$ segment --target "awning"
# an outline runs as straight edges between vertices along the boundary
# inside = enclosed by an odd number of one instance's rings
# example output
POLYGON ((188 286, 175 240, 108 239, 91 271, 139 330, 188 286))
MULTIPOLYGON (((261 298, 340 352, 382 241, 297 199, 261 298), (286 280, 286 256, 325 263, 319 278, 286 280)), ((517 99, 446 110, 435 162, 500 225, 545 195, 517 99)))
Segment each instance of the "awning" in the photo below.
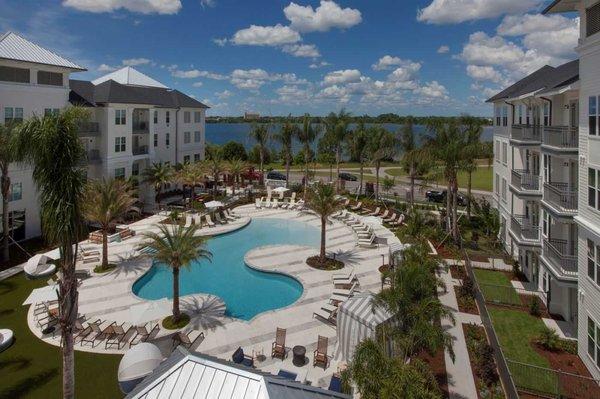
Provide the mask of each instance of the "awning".
POLYGON ((120 362, 118 370, 118 381, 120 382, 133 380, 141 378, 151 374, 154 369, 162 362, 163 357, 159 349, 154 344, 143 342, 136 345, 125 353, 120 362))
POLYGON ((43 302, 50 301, 58 299, 58 285, 50 285, 40 288, 34 289, 23 303, 22 305, 26 305, 43 302))

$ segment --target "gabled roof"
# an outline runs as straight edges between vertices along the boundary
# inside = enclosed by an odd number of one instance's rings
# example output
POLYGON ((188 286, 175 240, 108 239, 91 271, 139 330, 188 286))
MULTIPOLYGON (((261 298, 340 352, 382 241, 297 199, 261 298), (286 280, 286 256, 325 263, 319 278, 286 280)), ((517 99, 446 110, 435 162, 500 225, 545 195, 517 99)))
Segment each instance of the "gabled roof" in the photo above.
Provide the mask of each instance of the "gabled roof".
POLYGON ((91 81, 94 85, 98 85, 101 83, 111 80, 124 85, 130 85, 151 87, 168 88, 165 85, 148 76, 129 66, 127 66, 91 81))
POLYGON ((125 398, 168 398, 175 397, 195 398, 252 399, 350 399, 350 396, 284 379, 258 370, 249 368, 199 353, 191 353, 179 346, 175 351, 133 390, 125 398))
POLYGON ((485 102, 492 102, 502 100, 513 99, 522 96, 535 93, 543 90, 547 91, 573 83, 579 80, 579 60, 575 60, 557 67, 552 67, 547 65, 541 68, 498 93, 485 102))
POLYGON ((166 88, 143 86, 136 86, 121 84, 113 80, 109 80, 96 85, 89 81, 74 80, 70 80, 70 85, 71 91, 69 101, 73 104, 77 104, 89 106, 95 106, 100 103, 143 104, 154 105, 158 107, 173 108, 209 108, 208 106, 190 97, 179 91, 166 88))
POLYGON ((37 45, 12 32, 8 32, 0 37, 0 59, 5 59, 28 62, 56 66, 66 68, 77 71, 85 71, 86 69, 58 55, 51 51, 37 45))
POLYGON ((581 0, 553 0, 542 12, 542 14, 568 12, 577 11, 577 6, 581 0))

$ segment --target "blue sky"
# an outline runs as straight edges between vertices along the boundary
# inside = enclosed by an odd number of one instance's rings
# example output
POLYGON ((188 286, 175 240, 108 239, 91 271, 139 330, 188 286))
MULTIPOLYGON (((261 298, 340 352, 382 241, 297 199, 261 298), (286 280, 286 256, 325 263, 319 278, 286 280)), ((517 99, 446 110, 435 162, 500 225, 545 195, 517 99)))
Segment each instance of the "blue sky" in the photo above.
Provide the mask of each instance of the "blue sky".
POLYGON ((354 114, 377 114, 389 112, 420 115, 492 114, 483 100, 495 91, 546 64, 558 65, 575 57, 574 48, 578 34, 578 20, 573 16, 540 16, 539 12, 548 0, 337 0, 333 1, 227 0, 80 0, 44 1, 0 0, 0 31, 12 30, 85 66, 88 72, 71 75, 78 79, 92 79, 124 65, 130 65, 171 87, 176 88, 212 106, 209 115, 238 115, 247 111, 270 115, 309 113, 319 115, 345 107, 354 114))

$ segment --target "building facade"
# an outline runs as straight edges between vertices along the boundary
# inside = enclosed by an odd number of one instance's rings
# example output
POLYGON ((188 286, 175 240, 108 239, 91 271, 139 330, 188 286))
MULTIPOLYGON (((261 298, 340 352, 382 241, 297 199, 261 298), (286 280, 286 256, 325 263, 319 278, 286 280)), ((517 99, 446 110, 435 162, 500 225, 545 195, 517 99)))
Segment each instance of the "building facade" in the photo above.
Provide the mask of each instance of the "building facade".
MULTIPOLYGON (((205 143, 205 112, 208 107, 183 93, 173 90, 132 68, 127 67, 90 82, 70 79, 72 74, 86 69, 9 31, 0 38, 0 123, 18 122, 33 116, 56 112, 73 105, 85 106, 90 112, 90 121, 80 127, 79 135, 87 154, 85 167, 89 178, 131 178, 139 184, 140 199, 149 210, 154 207, 154 188, 143 184, 140 177, 145 169, 155 163, 174 164, 204 160, 205 143)), ((10 233, 15 242, 41 235, 38 197, 32 177, 32 168, 28 165, 13 163, 9 169, 11 184, 9 203, 9 215, 10 233)))

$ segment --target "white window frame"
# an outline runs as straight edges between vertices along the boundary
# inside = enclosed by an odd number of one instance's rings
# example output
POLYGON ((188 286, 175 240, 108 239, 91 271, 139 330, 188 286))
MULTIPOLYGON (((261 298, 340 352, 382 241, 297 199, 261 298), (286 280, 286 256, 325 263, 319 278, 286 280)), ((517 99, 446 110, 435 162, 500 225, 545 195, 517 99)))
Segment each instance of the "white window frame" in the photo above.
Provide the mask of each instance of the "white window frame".
POLYGON ((202 119, 202 113, 199 111, 195 111, 194 114, 194 123, 201 123, 202 119))
POLYGON ((124 137, 115 137, 115 153, 127 152, 126 151, 126 137, 122 136, 124 137))
POLYGON ((502 142, 502 163, 505 165, 507 165, 508 155, 508 145, 506 142, 502 142))
POLYGON ((191 132, 187 131, 185 132, 184 133, 184 144, 190 144, 191 142, 191 132))
POLYGON ((121 168, 115 168, 114 171, 114 178, 117 179, 125 179, 126 177, 126 172, 124 167, 119 167, 121 168), (122 171, 122 176, 121 173, 117 173, 117 171, 122 171))
POLYGON ((191 115, 190 111, 184 111, 184 123, 191 123, 191 115))
POLYGON ((196 154, 194 154, 194 162, 199 162, 201 159, 200 154, 198 153, 196 154))
POLYGON ((600 174, 600 170, 588 166, 587 190, 588 189, 587 193, 588 197, 587 206, 597 211, 600 210, 600 174))
POLYGON ((586 331, 587 345, 588 347, 586 353, 589 358, 593 361, 596 367, 600 369, 600 325, 588 312, 587 317, 587 326, 586 331), (593 330, 590 336, 590 325, 593 330), (590 349, 592 349, 592 353, 590 353, 590 349))
POLYGON ((153 122, 154 124, 158 124, 158 110, 154 110, 153 115, 153 122))
POLYGON ((594 283, 596 286, 600 286, 600 245, 596 244, 593 240, 587 238, 587 252, 586 250, 587 263, 586 274, 590 281, 594 283))
POLYGON ((9 190, 8 198, 8 202, 12 202, 21 200, 23 196, 22 193, 22 182, 13 182, 15 183, 11 183, 9 190), (18 196, 17 198, 17 194, 18 192, 18 196))
POLYGON ((115 125, 126 125, 126 110, 124 109, 116 109, 115 112, 115 125))
POLYGON ((153 146, 156 148, 158 145, 158 135, 156 132, 153 136, 153 146))
POLYGON ((506 178, 503 177, 502 180, 502 198, 503 202, 507 202, 507 182, 506 178))
POLYGON ((195 131, 194 134, 194 142, 196 143, 200 143, 201 141, 201 132, 199 131, 195 131))
POLYGON ((592 136, 600 136, 600 96, 590 96, 588 100, 588 134, 592 136))
POLYGON ((165 138, 165 144, 168 148, 170 145, 170 133, 166 133, 165 138))

